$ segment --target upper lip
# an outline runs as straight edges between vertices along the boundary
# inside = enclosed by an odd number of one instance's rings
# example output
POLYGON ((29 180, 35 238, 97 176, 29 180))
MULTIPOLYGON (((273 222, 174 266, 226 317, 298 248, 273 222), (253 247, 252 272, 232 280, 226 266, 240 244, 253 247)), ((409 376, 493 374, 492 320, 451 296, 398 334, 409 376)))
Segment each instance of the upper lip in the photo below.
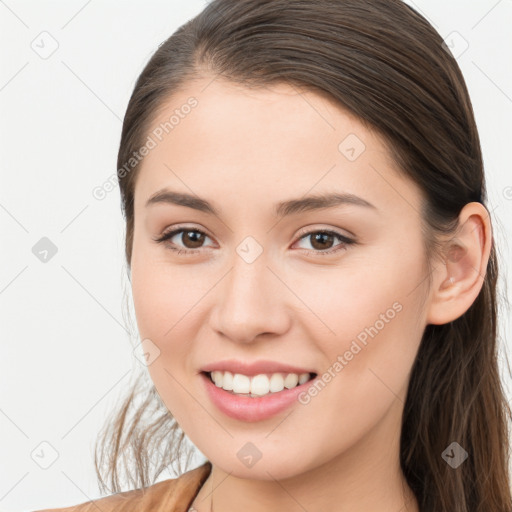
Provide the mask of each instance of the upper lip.
POLYGON ((269 360, 260 360, 252 362, 246 362, 239 360, 229 359, 208 364, 202 367, 201 371, 205 372, 220 371, 228 371, 232 373, 237 373, 249 376, 254 376, 259 374, 274 373, 294 373, 298 374, 307 373, 315 373, 313 370, 269 360))

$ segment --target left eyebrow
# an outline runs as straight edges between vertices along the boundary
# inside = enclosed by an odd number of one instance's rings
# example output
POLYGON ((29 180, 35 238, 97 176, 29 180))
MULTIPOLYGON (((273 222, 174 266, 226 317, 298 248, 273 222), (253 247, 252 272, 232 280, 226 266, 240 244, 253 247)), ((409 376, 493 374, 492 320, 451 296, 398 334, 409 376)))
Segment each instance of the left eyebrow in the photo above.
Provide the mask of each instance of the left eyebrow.
MULTIPOLYGON (((332 193, 328 194, 311 195, 301 198, 284 201, 277 204, 274 209, 275 215, 279 217, 289 216, 304 212, 330 208, 346 204, 354 205, 372 209, 376 212, 379 211, 375 206, 366 200, 360 197, 350 193, 332 193)), ((191 194, 172 191, 167 189, 162 189, 150 197, 146 203, 146 207, 159 203, 168 203, 188 207, 211 215, 220 216, 220 210, 205 199, 199 197, 191 194)))
POLYGON ((275 211, 277 217, 283 217, 309 211, 335 207, 340 205, 349 204, 369 208, 377 212, 378 210, 373 204, 360 197, 350 193, 332 193, 328 194, 323 194, 307 196, 299 199, 288 200, 280 203, 276 206, 275 211))

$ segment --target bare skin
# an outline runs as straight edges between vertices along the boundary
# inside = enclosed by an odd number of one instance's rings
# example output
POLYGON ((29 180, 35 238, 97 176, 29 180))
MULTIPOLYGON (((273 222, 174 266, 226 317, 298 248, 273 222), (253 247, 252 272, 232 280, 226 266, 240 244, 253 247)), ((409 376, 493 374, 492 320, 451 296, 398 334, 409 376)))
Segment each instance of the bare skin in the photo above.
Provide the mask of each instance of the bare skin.
POLYGON ((321 95, 281 85, 255 91, 210 77, 192 83, 171 98, 153 122, 155 128, 193 95, 199 103, 145 156, 135 190, 135 223, 131 280, 140 339, 150 339, 161 353, 148 367, 160 396, 191 441, 213 463, 212 472, 192 504, 198 512, 213 510, 227 512, 349 510, 353 512, 418 512, 418 506, 399 467, 400 426, 410 372, 426 324, 445 324, 464 314, 480 292, 491 245, 491 226, 485 207, 471 202, 461 211, 457 243, 462 249, 457 256, 437 261, 429 288, 420 219, 422 192, 413 182, 399 175, 383 141, 344 110, 321 95), (205 364, 229 358, 251 361, 266 359, 312 368, 319 376, 332 367, 340 355, 346 363, 309 403, 296 403, 282 413, 263 421, 245 422, 227 416, 215 407, 205 392, 200 370, 205 364), (308 195, 334 192, 355 194, 375 207, 346 204, 277 218, 273 208, 279 202, 308 195), (218 210, 218 216, 181 205, 158 203, 146 207, 146 200, 164 187, 204 198, 218 210), (264 251, 250 264, 235 250, 246 237, 252 237, 264 251), (248 468, 236 454, 250 441, 262 455, 254 466, 248 468), (355 353, 353 341, 372 325, 378 331, 355 353), (163 244, 153 241, 174 226, 187 228, 163 244), (321 248, 313 236, 321 229, 336 232, 321 248), (206 234, 203 244, 193 244, 186 234, 197 228, 206 234), (172 246, 194 252, 179 255, 172 246), (337 234, 356 241, 345 245, 337 234), (338 146, 351 134, 348 144, 338 146))

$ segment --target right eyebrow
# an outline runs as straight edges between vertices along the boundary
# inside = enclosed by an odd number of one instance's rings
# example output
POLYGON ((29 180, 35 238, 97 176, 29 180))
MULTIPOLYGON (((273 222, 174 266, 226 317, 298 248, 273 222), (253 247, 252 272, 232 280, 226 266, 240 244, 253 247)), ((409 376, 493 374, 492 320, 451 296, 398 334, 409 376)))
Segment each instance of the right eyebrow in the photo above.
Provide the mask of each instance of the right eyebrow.
POLYGON ((206 200, 190 194, 172 191, 167 189, 162 189, 149 198, 146 203, 146 207, 147 207, 153 204, 163 203, 172 204, 189 207, 206 213, 218 216, 219 212, 213 205, 206 200))

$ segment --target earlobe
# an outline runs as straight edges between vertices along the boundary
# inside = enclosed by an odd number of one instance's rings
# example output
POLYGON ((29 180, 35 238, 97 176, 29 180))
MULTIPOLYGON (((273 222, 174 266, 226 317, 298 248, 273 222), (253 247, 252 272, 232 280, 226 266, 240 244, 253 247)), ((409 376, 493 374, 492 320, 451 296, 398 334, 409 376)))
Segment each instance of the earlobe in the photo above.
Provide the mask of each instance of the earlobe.
POLYGON ((468 310, 479 294, 483 284, 490 253, 492 237, 489 215, 485 207, 481 203, 473 202, 465 205, 459 216, 459 227, 455 235, 445 242, 446 248, 442 260, 436 264, 427 319, 427 324, 442 325, 457 319, 468 310))

